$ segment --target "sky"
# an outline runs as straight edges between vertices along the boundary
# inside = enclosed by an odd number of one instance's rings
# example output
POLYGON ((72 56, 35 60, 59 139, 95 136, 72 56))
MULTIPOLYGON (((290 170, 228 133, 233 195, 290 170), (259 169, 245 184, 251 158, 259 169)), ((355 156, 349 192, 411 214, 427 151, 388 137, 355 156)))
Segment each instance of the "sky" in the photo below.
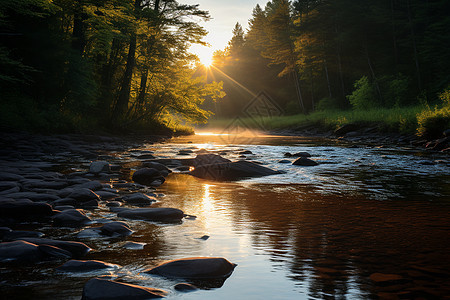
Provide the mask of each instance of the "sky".
POLYGON ((203 40, 209 43, 211 47, 205 47, 198 45, 193 45, 190 49, 191 52, 197 54, 202 62, 203 63, 209 63, 212 57, 212 53, 217 50, 223 50, 232 36, 232 31, 237 21, 243 26, 245 31, 248 27, 248 21, 251 17, 253 9, 258 3, 263 9, 267 1, 265 0, 192 0, 179 0, 179 4, 200 4, 199 8, 203 10, 209 11, 212 19, 206 22, 201 21, 199 24, 203 26, 209 33, 207 37, 203 40))

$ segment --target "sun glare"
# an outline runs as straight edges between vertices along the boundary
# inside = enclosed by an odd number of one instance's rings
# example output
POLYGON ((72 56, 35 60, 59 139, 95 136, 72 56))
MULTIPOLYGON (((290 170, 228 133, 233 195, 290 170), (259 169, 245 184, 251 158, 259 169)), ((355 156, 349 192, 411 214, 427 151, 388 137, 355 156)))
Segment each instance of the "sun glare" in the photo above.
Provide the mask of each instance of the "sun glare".
POLYGON ((212 65, 213 59, 213 54, 214 50, 210 47, 201 45, 193 45, 190 49, 192 53, 194 53, 199 59, 201 64, 208 68, 212 65))

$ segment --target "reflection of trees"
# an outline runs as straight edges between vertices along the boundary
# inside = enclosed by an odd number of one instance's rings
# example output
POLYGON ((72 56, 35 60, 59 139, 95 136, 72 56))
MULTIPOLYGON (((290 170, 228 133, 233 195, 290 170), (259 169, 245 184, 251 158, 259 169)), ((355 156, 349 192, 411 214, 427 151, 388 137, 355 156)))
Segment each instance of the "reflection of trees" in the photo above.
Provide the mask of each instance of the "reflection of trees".
MULTIPOLYGON (((383 202, 340 196, 324 196, 301 186, 285 186, 257 185, 250 188, 239 188, 234 190, 232 195, 226 195, 233 198, 232 213, 236 230, 242 231, 244 225, 251 234, 253 247, 269 254, 274 264, 284 263, 291 273, 289 277, 300 285, 308 285, 310 297, 324 298, 328 295, 335 298, 344 298, 350 288, 358 288, 362 294, 372 294, 374 286, 367 277, 376 272, 400 274, 410 281, 414 280, 411 276, 411 265, 424 265, 441 269, 443 261, 448 265, 446 245, 450 243, 446 222, 449 207, 434 206, 427 203, 409 203, 390 201, 383 202)), ((397 288, 409 288, 405 285, 397 288)))

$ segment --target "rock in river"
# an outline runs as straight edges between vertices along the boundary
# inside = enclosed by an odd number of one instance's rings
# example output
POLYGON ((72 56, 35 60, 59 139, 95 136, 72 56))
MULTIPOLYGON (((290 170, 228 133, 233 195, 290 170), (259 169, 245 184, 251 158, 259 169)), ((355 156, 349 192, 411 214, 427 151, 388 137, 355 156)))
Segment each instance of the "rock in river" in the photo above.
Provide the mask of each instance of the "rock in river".
POLYGON ((100 228, 101 233, 104 235, 111 236, 128 236, 132 234, 133 232, 127 223, 119 221, 115 221, 106 224, 101 227, 100 228))
POLYGON ((89 172, 94 174, 98 174, 104 172, 110 172, 110 166, 108 162, 104 161, 95 161, 90 164, 89 172))
POLYGON ((119 217, 137 220, 157 221, 164 222, 173 222, 180 221, 184 216, 183 211, 173 208, 139 208, 137 209, 126 209, 119 211, 118 216, 119 217))
POLYGON ((71 260, 58 267, 57 269, 58 271, 67 272, 88 272, 107 269, 117 269, 121 266, 117 265, 108 263, 102 261, 92 260, 71 260))
POLYGON ((22 238, 24 241, 38 245, 47 245, 59 248, 67 251, 71 253, 73 257, 81 257, 87 254, 91 249, 86 245, 84 243, 72 241, 68 241, 56 240, 40 238, 22 238))
POLYGON ((295 161, 294 161, 293 165, 302 166, 317 166, 318 164, 318 163, 308 158, 304 157, 300 157, 300 158, 295 161))
POLYGON ((98 278, 93 278, 86 283, 83 289, 82 300, 109 300, 130 299, 137 300, 141 299, 162 298, 167 295, 167 291, 145 287, 124 283, 98 278))
POLYGON ((160 173, 161 172, 156 169, 152 168, 143 168, 138 170, 133 174, 132 178, 134 182, 144 185, 151 186, 153 185, 155 181, 160 181, 164 182, 164 177, 162 177, 160 173))
POLYGON ((84 225, 90 221, 90 218, 86 216, 82 209, 67 209, 55 215, 53 218, 54 225, 58 226, 71 227, 80 227, 84 225))
POLYGON ((238 180, 243 178, 254 177, 268 176, 269 175, 280 174, 280 172, 270 169, 252 162, 244 161, 239 161, 235 162, 230 162, 196 166, 194 170, 189 173, 192 175, 201 178, 206 179, 224 181, 229 181, 238 180))
POLYGON ((223 258, 213 257, 196 257, 194 258, 187 258, 169 261, 151 269, 145 271, 146 273, 159 275, 167 277, 193 279, 221 279, 229 277, 232 273, 236 265, 223 258))

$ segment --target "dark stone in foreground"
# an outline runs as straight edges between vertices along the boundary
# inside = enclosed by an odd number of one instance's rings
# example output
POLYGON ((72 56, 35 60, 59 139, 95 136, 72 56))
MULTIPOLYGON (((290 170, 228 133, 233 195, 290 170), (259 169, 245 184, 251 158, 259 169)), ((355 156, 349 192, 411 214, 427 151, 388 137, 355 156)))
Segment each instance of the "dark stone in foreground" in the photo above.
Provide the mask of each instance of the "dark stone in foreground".
POLYGON ((230 181, 237 180, 245 178, 254 177, 259 177, 271 175, 280 174, 280 172, 270 169, 252 162, 244 161, 240 161, 236 162, 222 163, 207 165, 202 165, 195 168, 190 174, 197 177, 205 179, 223 181, 230 181))
POLYGON ((119 217, 137 220, 158 221, 167 222, 171 222, 180 221, 184 216, 184 212, 178 209, 172 208, 140 208, 136 209, 128 209, 119 211, 118 216, 119 217))
POLYGON ((45 203, 35 203, 31 201, 27 200, 0 200, 0 217, 2 217, 28 221, 31 220, 36 220, 40 221, 44 218, 48 218, 52 216, 54 212, 49 204, 45 203))
POLYGON ((24 241, 38 245, 47 245, 56 247, 67 251, 71 253, 73 257, 81 257, 87 254, 91 249, 86 245, 84 243, 72 241, 67 241, 57 240, 38 238, 23 238, 24 241))
POLYGON ((57 269, 58 271, 67 272, 87 272, 106 269, 116 269, 120 267, 119 265, 112 264, 101 261, 93 260, 71 260, 58 267, 57 269))
POLYGON ((85 214, 82 210, 78 209, 69 209, 61 212, 54 216, 53 219, 54 225, 59 226, 76 227, 80 227, 84 225, 90 221, 90 218, 85 215, 85 214))
POLYGON ((317 166, 318 164, 318 163, 310 159, 304 157, 300 157, 300 158, 295 161, 294 161, 293 165, 302 166, 317 166))
POLYGON ((37 245, 28 242, 22 241, 16 241, 10 242, 0 243, 0 262, 15 262, 32 263, 37 262, 41 260, 43 256, 37 245))
POLYGON ((83 291, 82 300, 123 300, 121 299, 133 300, 157 298, 162 298, 167 295, 166 291, 162 290, 144 287, 139 286, 130 284, 123 283, 97 278, 95 278, 88 281, 84 286, 83 291))
POLYGON ((134 182, 144 185, 151 186, 153 182, 161 177, 160 173, 157 169, 151 168, 143 168, 138 170, 133 174, 132 178, 134 182))
POLYGON ((109 236, 128 236, 132 234, 133 232, 127 223, 118 221, 114 221, 106 224, 101 227, 100 228, 101 234, 109 236))
POLYGON ((229 277, 232 273, 236 265, 223 258, 211 257, 198 257, 194 258, 188 258, 170 261, 162 264, 154 268, 145 271, 146 273, 159 275, 167 277, 193 279, 221 279, 229 277))

